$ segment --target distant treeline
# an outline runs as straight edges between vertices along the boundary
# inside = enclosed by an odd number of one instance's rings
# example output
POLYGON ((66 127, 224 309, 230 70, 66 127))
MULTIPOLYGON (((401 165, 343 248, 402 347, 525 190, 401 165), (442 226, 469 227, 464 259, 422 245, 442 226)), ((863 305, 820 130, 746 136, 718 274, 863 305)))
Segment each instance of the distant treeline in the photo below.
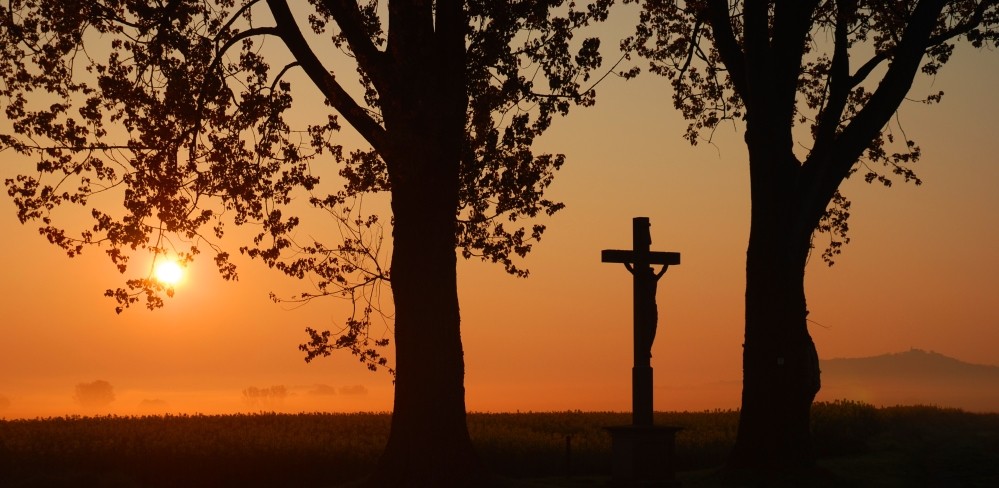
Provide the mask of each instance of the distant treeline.
MULTIPOLYGON (((107 487, 149 487, 206 486, 218 487, 331 486, 357 479, 372 470, 389 432, 388 414, 261 414, 247 415, 107 417, 70 417, 0 421, 0 487, 102 486, 107 487)), ((932 407, 877 408, 856 402, 817 403, 813 409, 813 428, 817 452, 827 462, 848 472, 844 476, 865 476, 864 470, 903 481, 909 476, 915 482, 937 479, 950 482, 999 480, 999 415, 970 413, 932 407), (860 462, 864 469, 842 468, 845 459, 891 459, 889 466, 860 462)), ((572 476, 601 476, 610 474, 610 439, 603 427, 630 423, 629 413, 560 412, 556 413, 470 413, 468 426, 480 456, 496 474, 512 478, 536 478, 572 476)), ((698 470, 722 465, 736 435, 738 411, 656 413, 656 424, 684 427, 677 437, 677 466, 680 471, 698 470)))

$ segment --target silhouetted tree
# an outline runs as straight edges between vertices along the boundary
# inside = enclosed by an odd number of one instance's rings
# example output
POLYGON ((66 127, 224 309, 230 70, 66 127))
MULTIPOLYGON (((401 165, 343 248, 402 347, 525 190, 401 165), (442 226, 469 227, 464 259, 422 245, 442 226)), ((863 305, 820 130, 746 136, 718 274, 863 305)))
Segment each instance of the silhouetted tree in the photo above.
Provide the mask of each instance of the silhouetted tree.
POLYGON ((277 408, 281 407, 288 396, 288 390, 286 386, 282 385, 275 385, 275 386, 260 388, 251 386, 242 391, 243 401, 248 407, 273 408, 277 408))
MULTIPOLYGON (((956 42, 965 41, 977 47, 996 43, 999 12, 996 0, 920 0, 916 1, 816 0, 761 1, 743 0, 642 1, 641 24, 624 45, 650 61, 651 70, 671 79, 674 105, 691 121, 686 136, 693 145, 727 119, 743 119, 749 158, 752 208, 746 270, 744 381, 738 439, 729 463, 732 468, 775 468, 809 466, 813 459, 809 434, 809 410, 820 383, 818 357, 807 327, 807 311, 803 282, 816 231, 830 234, 830 243, 822 257, 830 262, 847 240, 849 202, 837 191, 842 181, 859 170, 868 182, 876 181, 890 187, 893 178, 921 183, 909 166, 920 157, 920 148, 890 121, 919 73, 933 76, 949 58, 956 42)), ((938 102, 943 93, 929 95, 926 102, 938 102)))
MULTIPOLYGON (((188 261, 207 247, 225 278, 236 278, 236 270, 221 242, 226 223, 251 224, 260 232, 240 251, 289 275, 312 280, 317 288, 296 298, 339 295, 355 300, 356 309, 337 336, 310 329, 311 341, 302 347, 310 359, 346 347, 373 368, 388 364, 377 348, 389 342, 369 329, 371 314, 378 312, 378 284, 389 281, 394 302, 395 401, 390 440, 372 483, 390 486, 453 486, 474 484, 482 469, 470 446, 465 419, 462 349, 456 283, 456 252, 503 264, 512 274, 527 274, 515 263, 543 233, 544 225, 521 226, 524 220, 562 208, 542 195, 565 158, 560 155, 534 155, 530 146, 557 115, 565 115, 572 105, 593 103, 590 74, 601 62, 598 39, 573 40, 576 29, 605 18, 610 0, 598 0, 585 8, 561 1, 310 0, 291 9, 286 0, 101 0, 89 2, 38 1, 0 6, 1 94, 12 130, 0 134, 0 145, 35 158, 38 173, 6 181, 22 222, 40 220, 42 234, 73 256, 92 244, 100 245, 123 273, 132 250, 171 251, 188 261), (344 239, 334 244, 297 240, 302 209, 291 205, 295 198, 329 214, 344 239), (383 191, 391 194, 391 262, 380 262, 382 218, 363 212, 360 196, 383 191), (54 214, 63 204, 89 207, 93 224, 75 232, 54 214), (319 93, 328 109, 312 103, 293 113, 292 82, 310 85, 302 94, 319 93), (333 135, 346 122, 371 148, 351 150, 336 142, 333 135), (320 163, 337 163, 339 190, 322 194, 319 184, 320 163), (112 195, 121 196, 121 206, 112 206, 112 195)), ((162 304, 160 284, 140 277, 109 293, 123 309, 143 298, 151 309, 162 304)))
POLYGON ((115 396, 112 385, 108 382, 103 380, 96 380, 89 383, 80 383, 75 386, 75 392, 73 398, 77 403, 86 408, 98 408, 105 407, 115 400, 115 396))

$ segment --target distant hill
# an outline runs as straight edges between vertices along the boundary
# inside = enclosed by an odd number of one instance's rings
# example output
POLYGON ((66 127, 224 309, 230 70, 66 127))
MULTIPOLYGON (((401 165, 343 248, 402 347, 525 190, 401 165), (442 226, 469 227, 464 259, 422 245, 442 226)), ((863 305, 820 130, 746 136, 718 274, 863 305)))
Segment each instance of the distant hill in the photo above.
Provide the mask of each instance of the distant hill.
POLYGON ((818 400, 850 399, 863 401, 880 406, 920 404, 959 408, 971 411, 999 412, 999 366, 971 364, 930 351, 912 349, 905 352, 860 358, 841 358, 821 360, 822 380, 822 390, 819 394, 818 400))

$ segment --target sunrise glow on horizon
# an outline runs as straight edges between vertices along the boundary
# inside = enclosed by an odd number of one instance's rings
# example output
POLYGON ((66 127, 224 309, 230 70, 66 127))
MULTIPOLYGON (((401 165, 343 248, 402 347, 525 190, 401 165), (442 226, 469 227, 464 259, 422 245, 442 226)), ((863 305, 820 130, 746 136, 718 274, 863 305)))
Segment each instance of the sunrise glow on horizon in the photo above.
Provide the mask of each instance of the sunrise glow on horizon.
MULTIPOLYGON (((652 352, 656 410, 695 410, 738 408, 741 385, 746 259, 750 212, 748 165, 742 124, 721 124, 709 140, 692 147, 683 137, 687 123, 673 107, 668 80, 646 73, 631 81, 609 76, 599 87, 596 106, 575 110, 536 142, 535 153, 565 153, 566 161, 545 198, 566 203, 564 211, 523 224, 544 224, 548 230, 521 264, 531 271, 528 279, 513 278, 495 263, 457 259, 467 408, 471 411, 626 411, 631 406, 632 328, 632 277, 621 267, 601 263, 600 250, 630 248, 632 217, 650 217, 653 250, 683 253, 683 266, 671 267, 658 284, 659 327, 652 352)), ((281 411, 392 411, 393 378, 385 372, 372 373, 346 350, 306 363, 298 345, 309 341, 305 327, 338 332, 355 312, 350 301, 331 296, 304 302, 271 300, 317 292, 313 282, 291 278, 238 252, 247 229, 232 226, 218 244, 238 264, 239 280, 223 281, 209 251, 183 264, 167 256, 137 256, 125 273, 120 273, 100 247, 71 258, 38 235, 36 224, 21 225, 9 197, 0 202, 0 259, 7 277, 0 281, 0 418, 67 415, 281 411), (143 301, 116 315, 115 301, 104 295, 131 280, 154 280, 175 293, 160 310, 146 310, 143 301), (112 384, 117 397, 106 412, 83 408, 73 401, 74 386, 99 380, 112 384), (264 402, 247 391, 283 391, 287 395, 264 402)), ((830 268, 819 257, 828 236, 818 234, 806 277, 809 329, 822 359, 865 357, 920 349, 980 365, 999 365, 999 189, 999 89, 999 53, 959 47, 937 77, 917 79, 913 98, 943 90, 941 104, 903 103, 898 120, 923 153, 915 169, 924 184, 868 185, 860 172, 844 184, 843 192, 851 201, 850 242, 830 268)), ((298 194, 303 224, 298 230, 303 241, 336 239, 337 221, 309 206, 305 197, 298 194)), ((393 337, 391 288, 387 285, 370 298, 378 337, 393 337)), ((307 110, 328 110, 302 74, 290 69, 285 78, 295 85, 295 103, 307 110)), ((875 393, 856 385, 823 384, 820 401, 841 398, 878 401, 875 393)), ((33 162, 4 152, 0 180, 34 170, 33 162)), ((328 187, 338 180, 336 163, 327 154, 313 165, 328 187)), ((386 194, 366 201, 369 208, 389 208, 386 194)), ((346 148, 360 139, 346 128, 340 135, 346 148)), ((391 248, 391 226, 385 224, 385 249, 391 248)), ((81 216, 78 228, 93 225, 81 216)))

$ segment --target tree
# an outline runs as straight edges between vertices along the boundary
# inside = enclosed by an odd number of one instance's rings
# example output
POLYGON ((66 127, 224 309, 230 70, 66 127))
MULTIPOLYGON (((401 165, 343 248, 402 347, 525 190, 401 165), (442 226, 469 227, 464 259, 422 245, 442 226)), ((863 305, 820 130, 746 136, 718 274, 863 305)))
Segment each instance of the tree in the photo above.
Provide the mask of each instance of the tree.
MULTIPOLYGON (((690 122, 685 136, 693 145, 707 136, 724 120, 744 120, 751 181, 751 227, 747 252, 742 406, 736 445, 729 461, 729 468, 774 469, 809 467, 814 460, 809 438, 809 410, 820 385, 818 357, 807 327, 807 310, 803 281, 816 232, 829 234, 830 242, 822 256, 830 264, 847 241, 850 202, 838 191, 843 181, 860 170, 865 180, 891 186, 893 178, 920 184, 910 165, 920 158, 920 148, 897 126, 888 125, 919 74, 934 76, 947 61, 958 41, 978 47, 996 45, 999 2, 992 0, 922 0, 906 2, 851 0, 750 1, 708 0, 686 1, 645 0, 636 34, 625 41, 625 47, 650 61, 650 70, 671 79, 674 104, 690 122)), ((943 93, 930 94, 924 102, 939 102, 943 93)))
POLYGON ((252 386, 242 390, 243 402, 247 407, 256 408, 270 408, 272 409, 281 407, 288 396, 288 390, 286 386, 282 385, 275 385, 275 386, 260 388, 252 386))
POLYGON ((88 408, 100 408, 105 407, 115 400, 115 396, 112 385, 106 381, 102 380, 96 380, 89 383, 80 383, 75 386, 74 400, 83 407, 88 408))
MULTIPOLYGON (((337 336, 310 328, 311 341, 301 347, 310 359, 348 348, 373 370, 389 364, 379 351, 389 341, 371 329, 371 316, 381 312, 377 298, 380 283, 389 283, 394 303, 395 399, 391 436, 371 484, 389 486, 475 486, 483 471, 472 449, 465 421, 462 351, 456 281, 456 252, 500 263, 512 274, 527 275, 516 263, 542 235, 544 225, 521 226, 525 219, 556 212, 563 205, 543 197, 564 157, 532 154, 531 142, 574 104, 593 104, 591 72, 601 64, 598 39, 573 40, 576 29, 605 18, 611 0, 599 0, 583 9, 561 0, 512 2, 404 0, 379 1, 313 0, 294 12, 285 0, 203 0, 67 2, 40 0, 0 6, 3 84, 0 88, 11 130, 0 135, 0 147, 37 158, 37 174, 6 181, 22 222, 41 221, 41 233, 72 256, 99 244, 122 273, 127 270, 132 251, 171 252, 188 262, 207 247, 225 278, 238 277, 221 240, 229 224, 255 226, 259 232, 239 251, 291 276, 311 279, 316 287, 294 299, 343 295, 357 306, 337 336), (329 215, 343 238, 334 244, 296 238, 301 223, 296 198, 329 215), (313 87, 328 107, 320 119, 299 127, 291 86, 300 82, 313 87), (390 194, 391 220, 363 212, 360 197, 381 191, 390 194), (57 212, 68 205, 89 208, 92 224, 75 232, 57 212), (371 148, 350 150, 333 138, 345 121, 371 148), (338 190, 323 194, 317 163, 337 162, 338 190), (390 264, 381 263, 382 223, 388 220, 392 235, 390 264), (120 197, 120 206, 107 206, 112 194, 120 197)), ((150 308, 162 305, 162 285, 142 276, 107 294, 117 300, 119 311, 144 299, 150 308)))

